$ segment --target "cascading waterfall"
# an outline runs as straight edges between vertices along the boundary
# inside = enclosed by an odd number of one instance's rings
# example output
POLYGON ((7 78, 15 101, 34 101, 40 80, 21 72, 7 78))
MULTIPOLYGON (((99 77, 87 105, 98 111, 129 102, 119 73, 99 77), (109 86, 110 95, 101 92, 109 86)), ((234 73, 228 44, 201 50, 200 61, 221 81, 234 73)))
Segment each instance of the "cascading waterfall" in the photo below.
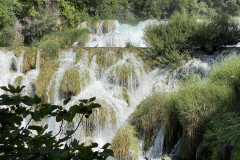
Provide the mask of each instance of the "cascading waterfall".
MULTIPOLYGON (((175 70, 167 68, 159 68, 148 72, 145 62, 135 53, 134 49, 102 48, 83 49, 79 51, 74 47, 71 48, 60 51, 57 61, 60 65, 56 72, 50 77, 50 81, 46 88, 45 93, 48 97, 47 101, 54 104, 62 104, 63 99, 69 96, 60 88, 65 75, 69 70, 74 69, 79 74, 80 84, 78 84, 80 91, 73 95, 72 99, 66 107, 73 105, 79 102, 78 100, 87 98, 96 97, 98 103, 102 105, 101 109, 96 110, 88 120, 85 119, 83 124, 73 136, 80 141, 85 143, 96 142, 102 145, 108 142, 111 142, 116 133, 119 128, 128 122, 128 117, 132 114, 139 103, 154 92, 170 92, 177 89, 177 85, 182 79, 187 77, 191 71, 205 78, 213 62, 220 59, 224 55, 230 53, 225 51, 220 54, 210 56, 206 55, 193 55, 197 58, 188 61, 183 65, 175 70)), ((143 39, 143 28, 156 21, 148 20, 139 23, 135 26, 125 24, 121 24, 117 21, 103 21, 97 22, 92 26, 86 23, 82 23, 80 27, 87 27, 91 29, 89 40, 85 45, 86 47, 107 46, 110 42, 110 46, 125 47, 126 43, 129 42, 138 47, 145 47, 143 39)), ((25 73, 23 70, 23 60, 25 56, 24 51, 18 58, 13 51, 0 50, 0 86, 5 86, 9 84, 26 86, 22 94, 32 96, 36 91, 42 66, 40 66, 41 59, 40 55, 42 51, 38 51, 37 55, 35 68, 25 73)), ((162 155, 163 142, 164 138, 164 128, 160 126, 156 130, 157 133, 153 143, 149 150, 145 154, 141 149, 138 160, 146 156, 152 159, 160 159, 162 155)), ((48 124, 50 129, 54 132, 58 132, 60 124, 54 124, 51 119, 46 118, 43 123, 48 124)), ((75 128, 80 117, 76 117, 72 123, 63 127, 67 128, 75 128)), ((1 89, 0 94, 4 94, 1 89)))
MULTIPOLYGON (((103 21, 98 21, 92 24, 89 24, 85 22, 79 25, 79 28, 88 28, 91 32, 86 39, 86 42, 80 45, 87 47, 126 47, 127 42, 128 43, 136 47, 146 47, 143 37, 144 35, 144 28, 149 25, 153 25, 159 23, 157 20, 152 20, 140 21, 139 23, 135 24, 125 24, 120 22, 116 20, 107 20, 103 21)), ((77 43, 74 44, 77 45, 77 43)))
MULTIPOLYGON (((105 53, 94 54, 90 56, 90 51, 86 50, 79 60, 77 62, 77 53, 72 49, 61 51, 59 57, 60 67, 51 78, 47 91, 49 91, 51 87, 54 92, 47 92, 48 95, 52 94, 53 100, 48 99, 48 102, 52 102, 54 104, 61 104, 64 97, 61 93, 60 86, 63 78, 66 71, 72 68, 77 68, 79 75, 83 75, 83 79, 85 86, 81 86, 82 88, 80 93, 74 96, 69 105, 76 104, 80 98, 81 99, 96 97, 98 103, 102 104, 102 109, 97 111, 93 115, 89 120, 85 120, 84 125, 80 127, 74 137, 82 141, 97 142, 101 145, 112 140, 118 128, 119 128, 123 125, 139 103, 155 91, 168 92, 174 89, 177 82, 191 71, 201 74, 205 74, 209 67, 208 63, 197 60, 193 60, 188 62, 183 66, 174 71, 166 68, 156 69, 148 73, 147 72, 144 63, 140 57, 136 56, 131 51, 124 51, 121 55, 117 52, 111 49, 105 51, 105 53), (128 99, 124 98, 124 94, 128 94, 128 99), (124 88, 126 93, 122 93, 124 88)), ((1 86, 9 83, 14 84, 16 77, 23 76, 21 84, 27 86, 23 94, 33 95, 34 92, 33 85, 37 86, 37 82, 39 71, 40 50, 38 53, 37 58, 36 68, 24 74, 20 68, 15 71, 11 71, 13 63, 22 63, 23 53, 19 58, 15 57, 13 52, 7 51, 1 51, 0 54, 1 65, 0 80, 1 86)), ((156 157, 160 158, 162 154, 161 150, 163 144, 164 134, 163 128, 159 128, 159 133, 153 145, 146 155, 152 158, 156 157)), ((58 133, 59 124, 53 124, 51 119, 46 118, 44 123, 48 124, 51 130, 58 133)), ((77 124, 78 118, 76 118, 71 124, 65 127, 70 128, 77 124)), ((20 67, 21 65, 16 65, 20 67)))

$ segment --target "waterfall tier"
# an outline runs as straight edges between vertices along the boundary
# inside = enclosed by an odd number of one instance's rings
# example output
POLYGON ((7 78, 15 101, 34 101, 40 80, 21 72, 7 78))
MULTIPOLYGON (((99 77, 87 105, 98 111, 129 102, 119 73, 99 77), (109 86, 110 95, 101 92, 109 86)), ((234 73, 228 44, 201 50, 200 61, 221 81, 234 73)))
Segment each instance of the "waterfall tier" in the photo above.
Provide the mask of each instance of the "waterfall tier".
MULTIPOLYGON (((149 71, 147 65, 140 56, 144 49, 109 48, 79 48, 73 47, 73 48, 62 50, 59 54, 57 59, 45 62, 41 56, 41 51, 33 50, 34 53, 26 52, 27 49, 19 51, 0 50, 0 86, 5 86, 9 84, 16 85, 26 85, 23 94, 30 95, 37 94, 43 98, 45 102, 56 104, 62 104, 63 99, 69 96, 74 96, 68 105, 72 105, 77 103, 79 99, 83 99, 96 97, 98 103, 102 105, 102 108, 94 112, 90 119, 84 120, 83 124, 73 137, 85 143, 96 142, 102 145, 108 142, 111 142, 119 128, 128 123, 129 117, 134 111, 137 105, 143 100, 154 92, 171 92, 177 89, 178 82, 187 77, 191 71, 204 78, 210 69, 213 62, 220 59, 224 55, 230 53, 226 50, 220 54, 211 56, 205 55, 201 58, 194 58, 175 70, 167 68, 159 68, 149 71), (33 65, 28 69, 22 69, 29 65, 31 61, 33 65), (35 56, 32 60, 29 55, 35 56)), ((148 152, 142 152, 138 155, 141 157, 147 156, 153 158, 160 158, 162 155, 162 151, 164 136, 164 129, 160 126, 156 131, 156 142, 153 143, 148 152)), ((50 118, 45 118, 42 124, 48 124, 51 130, 57 132, 60 124, 53 124, 50 118)), ((73 122, 65 126, 65 128, 74 128, 79 118, 75 118, 73 122)), ((2 94, 3 90, 0 90, 0 94, 2 94)), ((139 142, 140 148, 142 144, 139 142)))

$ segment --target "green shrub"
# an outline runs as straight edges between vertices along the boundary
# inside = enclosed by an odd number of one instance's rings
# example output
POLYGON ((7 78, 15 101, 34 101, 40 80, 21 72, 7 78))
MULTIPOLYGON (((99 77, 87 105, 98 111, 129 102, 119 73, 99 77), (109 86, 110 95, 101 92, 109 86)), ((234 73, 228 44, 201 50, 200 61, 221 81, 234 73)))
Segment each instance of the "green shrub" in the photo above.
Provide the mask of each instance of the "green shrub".
POLYGON ((238 27, 238 23, 229 17, 225 15, 219 15, 209 19, 204 20, 201 22, 197 22, 196 19, 186 14, 178 14, 173 15, 169 21, 155 26, 150 26, 146 29, 144 38, 146 42, 149 49, 147 53, 147 58, 155 61, 160 65, 164 66, 169 65, 173 67, 173 68, 180 65, 182 61, 187 59, 188 55, 193 49, 200 48, 210 53, 215 51, 227 45, 233 45, 238 43, 240 39, 240 30, 238 27))
POLYGON ((172 62, 177 62, 179 65, 182 60, 185 55, 193 49, 193 46, 192 37, 196 29, 197 25, 196 20, 193 18, 186 14, 179 14, 179 13, 171 17, 171 19, 167 22, 154 26, 150 26, 146 29, 144 38, 146 42, 148 47, 150 47, 149 51, 148 52, 148 58, 153 59, 157 59, 158 63, 158 64, 163 65, 172 64, 172 62), (178 55, 176 58, 171 54, 178 55))
POLYGON ((0 46, 11 46, 14 40, 15 36, 14 26, 15 26, 17 18, 16 17, 14 13, 14 2, 11 0, 0 0, 0 5, 1 3, 0 10, 0 46))
POLYGON ((234 45, 238 43, 240 39, 240 30, 238 26, 238 21, 235 20, 226 15, 220 15, 222 14, 215 16, 198 24, 199 26, 194 38, 195 44, 196 47, 200 47, 200 48, 209 52, 213 52, 224 46, 229 45, 234 45))
POLYGON ((222 115, 223 116, 216 117, 210 121, 209 126, 210 124, 210 128, 204 133, 203 140, 198 150, 198 154, 202 159, 206 159, 211 156, 211 159, 227 159, 236 160, 240 158, 240 133, 240 118, 239 114, 230 112, 222 115))

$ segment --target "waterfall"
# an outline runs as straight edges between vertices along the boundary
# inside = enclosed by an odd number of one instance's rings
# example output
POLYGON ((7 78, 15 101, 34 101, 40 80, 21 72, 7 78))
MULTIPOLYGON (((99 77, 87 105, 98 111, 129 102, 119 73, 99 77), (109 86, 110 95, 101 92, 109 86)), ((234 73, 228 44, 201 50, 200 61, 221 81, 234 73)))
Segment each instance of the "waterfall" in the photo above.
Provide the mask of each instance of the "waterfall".
MULTIPOLYGON (((67 49, 61 51, 57 60, 60 64, 58 69, 50 78, 51 80, 47 86, 46 93, 48 96, 48 102, 55 104, 61 104, 64 98, 64 94, 61 90, 61 84, 67 71, 72 69, 76 69, 81 79, 80 84, 81 91, 74 96, 66 108, 77 103, 79 99, 83 99, 96 97, 98 103, 102 105, 101 109, 95 111, 90 119, 85 121, 73 137, 85 143, 94 141, 102 145, 108 142, 110 143, 116 132, 127 120, 130 115, 134 112, 135 108, 140 102, 153 93, 153 90, 163 92, 170 92, 176 88, 177 84, 182 78, 187 76, 189 72, 193 71, 200 75, 204 76, 210 68, 210 64, 199 59, 190 60, 184 65, 173 71, 168 68, 159 68, 148 72, 142 59, 138 56, 133 51, 125 49, 100 49, 84 50, 81 53, 72 49, 67 49)), ((15 72, 12 68, 15 63, 22 67, 24 53, 18 59, 12 51, 0 51, 0 82, 1 86, 15 83, 17 77, 22 76, 20 85, 25 85, 26 87, 22 93, 32 96, 35 92, 34 86, 37 87, 38 77, 41 71, 40 62, 40 51, 38 51, 35 68, 25 73, 18 66, 15 72)), ((164 130, 161 126, 157 131, 156 140, 146 155, 151 158, 161 157, 162 153, 162 145, 164 137, 164 130)), ((49 125, 49 129, 58 132, 59 124, 55 124, 51 119, 47 118, 43 122, 49 125)), ((74 127, 79 119, 78 116, 70 125, 66 125, 65 129, 74 127)))
MULTIPOLYGON (((84 46, 93 48, 84 48, 74 47, 62 50, 53 63, 59 64, 59 66, 53 74, 49 74, 49 80, 45 85, 44 94, 47 98, 46 101, 53 104, 60 105, 63 103, 63 99, 70 95, 72 99, 66 107, 66 109, 79 102, 79 99, 87 99, 92 97, 96 97, 97 103, 101 104, 102 108, 98 109, 91 115, 89 119, 84 119, 84 123, 73 136, 75 138, 87 144, 91 142, 97 142, 100 146, 108 142, 111 143, 118 129, 129 122, 129 116, 134 112, 137 105, 147 97, 156 92, 154 91, 167 93, 176 90, 179 82, 188 76, 191 71, 204 78, 211 68, 212 63, 221 59, 221 57, 229 54, 229 51, 223 51, 220 53, 212 55, 194 55, 195 58, 184 63, 185 64, 174 70, 167 68, 159 68, 149 71, 148 67, 140 56, 138 49, 114 48, 97 48, 94 46, 103 47, 109 46, 120 47, 125 47, 128 42, 137 47, 146 47, 143 39, 144 29, 147 25, 157 23, 155 20, 148 20, 140 22, 135 25, 125 24, 115 20, 109 21, 98 21, 93 24, 82 23, 79 27, 86 27, 90 29, 89 39, 84 46), (62 84, 65 80, 67 84, 76 74, 79 81, 73 83, 77 87, 65 89, 62 84), (69 75, 73 77, 68 78, 69 75)), ((35 94, 40 82, 43 80, 40 75, 48 73, 40 73, 43 67, 41 57, 41 51, 39 50, 36 55, 36 63, 35 67, 25 72, 23 68, 25 64, 24 61, 27 53, 22 51, 20 55, 15 54, 15 51, 9 51, 0 49, 0 86, 5 86, 9 84, 16 85, 24 85, 25 87, 22 94, 32 96, 35 94)), ((156 134, 154 141, 149 150, 144 153, 141 149, 141 158, 146 156, 152 159, 160 159, 163 153, 162 152, 164 137, 164 129, 160 124, 156 130, 156 134)), ((42 123, 48 124, 50 130, 57 133, 60 125, 49 118, 45 118, 42 123)), ((80 117, 76 117, 72 123, 64 126, 64 129, 75 128, 80 117)), ((5 93, 0 89, 0 94, 5 93)))
POLYGON ((144 30, 148 25, 152 25, 160 23, 156 20, 150 20, 140 21, 139 23, 135 24, 128 24, 124 22, 120 22, 116 20, 105 20, 103 21, 99 21, 92 23, 94 24, 89 24, 85 22, 79 25, 79 28, 88 28, 91 32, 88 36, 88 41, 82 46, 89 47, 126 47, 127 43, 132 45, 136 47, 146 47, 146 45, 143 38, 144 34, 144 30))

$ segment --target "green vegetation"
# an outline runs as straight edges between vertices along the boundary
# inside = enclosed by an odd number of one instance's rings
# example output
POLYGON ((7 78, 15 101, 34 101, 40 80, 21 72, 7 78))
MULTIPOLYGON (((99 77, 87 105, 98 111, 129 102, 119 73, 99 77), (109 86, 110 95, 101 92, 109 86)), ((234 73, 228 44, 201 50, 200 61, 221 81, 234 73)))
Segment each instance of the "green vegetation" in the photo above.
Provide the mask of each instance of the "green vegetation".
POLYGON ((84 34, 88 33, 88 30, 84 29, 66 29, 68 30, 60 31, 55 31, 48 34, 43 37, 39 44, 37 44, 41 50, 41 64, 44 62, 51 60, 53 60, 57 58, 59 51, 60 53, 60 48, 66 47, 68 46, 72 46, 73 43, 80 40, 84 34))
POLYGON ((139 146, 139 142, 140 142, 136 131, 135 130, 133 126, 127 124, 127 125, 124 126, 117 131, 116 135, 112 141, 111 149, 113 150, 114 154, 117 159, 122 159, 134 160, 138 159, 139 146))
POLYGON ((107 149, 110 145, 109 143, 105 144, 100 150, 94 151, 92 150, 98 147, 98 143, 92 143, 87 146, 75 139, 72 136, 77 130, 82 123, 83 117, 88 118, 93 113, 93 109, 102 107, 100 105, 93 102, 97 99, 94 97, 89 99, 81 100, 77 105, 70 106, 69 110, 66 110, 65 107, 71 99, 70 97, 64 100, 63 106, 47 104, 43 104, 41 99, 35 94, 33 98, 26 96, 22 97, 20 93, 24 87, 14 87, 10 85, 7 87, 2 87, 0 88, 9 94, 0 95, 0 105, 5 107, 0 107, 0 117, 1 115, 0 124, 0 159, 29 159, 33 160, 46 159, 52 160, 56 159, 60 160, 73 159, 96 159, 105 160, 110 156, 114 156, 112 149, 107 149), (54 135, 52 131, 48 131, 48 125, 37 125, 45 117, 51 117, 55 121, 52 123, 60 123, 59 131, 54 135), (64 129, 63 124, 69 124, 77 116, 81 117, 76 126, 73 130, 68 129, 64 129), (24 120, 27 120, 25 126, 22 126, 24 120), (65 134, 59 134, 63 132, 65 134))
POLYGON ((143 101, 138 105, 132 117, 135 123, 135 125, 139 133, 145 133, 143 149, 146 151, 150 148, 153 143, 153 136, 157 126, 160 125, 162 115, 162 111, 165 103, 165 95, 155 94, 143 101))
POLYGON ((67 96, 71 96, 76 95, 81 91, 80 82, 80 78, 78 70, 76 68, 72 68, 72 69, 67 70, 65 73, 61 82, 60 88, 60 92, 67 96))
POLYGON ((54 41, 52 40, 49 40, 45 41, 40 44, 41 54, 41 64, 43 64, 45 62, 53 60, 57 58, 58 54, 60 51, 60 45, 54 41))
POLYGON ((51 80, 54 74, 57 70, 59 67, 60 63, 56 61, 49 61, 45 63, 41 66, 40 72, 38 76, 37 89, 36 91, 37 95, 41 97, 45 103, 46 101, 47 103, 47 99, 48 100, 46 96, 47 88, 48 87, 51 80))
POLYGON ((233 55, 214 65, 213 69, 209 74, 207 79, 202 79, 193 75, 181 83, 177 91, 170 93, 155 93, 140 103, 130 118, 133 122, 130 127, 136 127, 137 135, 142 136, 144 141, 143 147, 147 152, 153 143, 153 138, 157 134, 156 130, 160 128, 163 124, 165 131, 164 148, 163 153, 170 153, 181 136, 181 144, 179 150, 179 157, 183 159, 195 159, 196 155, 201 159, 232 159, 234 160, 239 158, 239 142, 240 138, 239 129, 239 118, 240 112, 239 105, 240 71, 240 57, 236 55, 233 55))
POLYGON ((198 153, 202 159, 207 159, 207 157, 211 157, 211 159, 229 159, 236 160, 240 158, 240 138, 239 134, 240 130, 239 128, 240 120, 239 112, 238 114, 233 112, 228 112, 218 117, 213 118, 210 122, 209 124, 209 128, 205 133, 203 137, 203 140, 198 150, 198 153))
POLYGON ((42 43, 48 40, 53 41, 58 44, 59 44, 60 47, 72 46, 73 43, 79 41, 85 34, 89 32, 87 29, 81 29, 74 28, 70 29, 58 31, 55 31, 48 34, 43 37, 42 42, 42 43))
POLYGON ((234 45, 238 43, 240 39, 240 30, 238 26, 239 22, 238 21, 231 18, 227 15, 221 15, 220 13, 220 15, 212 17, 212 18, 203 22, 200 22, 197 30, 194 36, 193 40, 195 44, 195 47, 198 47, 211 53, 227 45, 234 45))
POLYGON ((203 0, 199 1, 195 0, 190 1, 188 0, 166 0, 162 1, 156 0, 91 0, 53 0, 44 1, 38 0, 1 0, 0 13, 0 46, 8 46, 17 47, 23 45, 35 45, 47 34, 53 31, 76 27, 80 22, 87 21, 96 21, 100 19, 110 19, 131 20, 138 19, 161 18, 169 18, 176 12, 184 13, 200 17, 212 15, 223 14, 223 13, 232 16, 240 16, 240 4, 238 0, 229 0, 225 1, 221 0, 203 0))
POLYGON ((238 22, 232 19, 226 15, 218 15, 211 18, 201 20, 204 22, 197 22, 197 19, 192 16, 185 14, 175 13, 168 22, 157 25, 151 26, 146 29, 145 36, 145 40, 147 43, 148 47, 150 47, 147 53, 147 59, 152 61, 159 65, 164 66, 170 65, 173 69, 181 65, 183 61, 188 59, 189 55, 193 49, 202 49, 211 53, 227 45, 233 45, 238 43, 240 39, 240 31, 238 27, 238 22))

